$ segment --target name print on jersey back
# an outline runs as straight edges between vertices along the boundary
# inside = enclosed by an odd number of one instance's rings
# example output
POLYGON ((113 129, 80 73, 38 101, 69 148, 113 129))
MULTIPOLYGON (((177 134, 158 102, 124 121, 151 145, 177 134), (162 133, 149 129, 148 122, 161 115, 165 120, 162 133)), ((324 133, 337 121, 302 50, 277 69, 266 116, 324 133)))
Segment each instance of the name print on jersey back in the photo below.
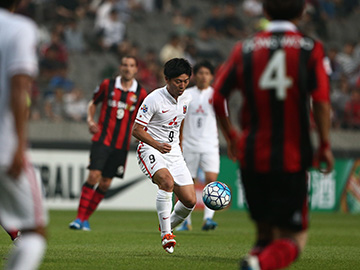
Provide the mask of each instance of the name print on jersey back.
POLYGON ((310 38, 307 37, 294 35, 295 36, 279 36, 256 37, 249 39, 245 40, 243 44, 243 49, 244 53, 248 53, 252 51, 263 49, 269 49, 273 50, 279 48, 291 48, 308 50, 309 51, 313 49, 314 45, 314 41, 310 38))

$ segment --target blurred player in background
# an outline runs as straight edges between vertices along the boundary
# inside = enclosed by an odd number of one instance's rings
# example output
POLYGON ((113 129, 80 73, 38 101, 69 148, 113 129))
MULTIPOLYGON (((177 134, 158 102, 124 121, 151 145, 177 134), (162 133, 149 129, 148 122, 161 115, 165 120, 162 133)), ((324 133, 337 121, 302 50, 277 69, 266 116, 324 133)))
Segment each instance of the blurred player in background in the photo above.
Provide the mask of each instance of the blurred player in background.
MULTIPOLYGON (((196 64, 193 69, 196 85, 186 90, 187 93, 191 95, 192 99, 186 117, 183 122, 181 130, 181 143, 185 160, 194 182, 198 173, 198 169, 201 168, 205 174, 205 184, 212 182, 217 180, 220 165, 218 132, 215 114, 212 101, 214 91, 211 85, 213 78, 214 68, 210 62, 203 61, 196 64)), ((217 228, 217 223, 213 221, 214 211, 204 206, 204 213, 202 230, 211 230, 217 228)), ((177 228, 178 231, 189 230, 192 228, 191 216, 190 214, 180 227, 177 228)))
POLYGON ((329 93, 329 81, 324 65, 324 52, 322 43, 305 36, 295 27, 304 10, 305 0, 263 0, 264 13, 270 21, 266 30, 258 33, 235 46, 227 62, 217 75, 215 83, 214 106, 222 126, 231 139, 231 145, 240 162, 242 180, 251 217, 255 221, 257 232, 255 246, 241 262, 241 269, 255 269, 268 270, 285 268, 297 259, 304 248, 307 240, 308 216, 308 194, 307 171, 313 163, 313 151, 310 139, 310 95, 313 102, 313 112, 320 144, 316 159, 325 163, 324 171, 328 173, 333 169, 333 158, 329 141, 330 116, 329 93), (244 104, 241 116, 242 133, 238 137, 225 113, 224 100, 234 88, 240 89, 244 99, 244 104))
POLYGON ((137 82, 134 78, 138 70, 136 57, 128 56, 124 56, 121 60, 119 68, 120 75, 113 79, 105 79, 95 91, 93 97, 88 106, 88 116, 87 121, 90 133, 93 134, 90 156, 89 174, 87 180, 83 185, 76 219, 68 225, 72 229, 90 231, 90 226, 88 220, 99 204, 104 197, 111 184, 113 177, 123 178, 131 137, 132 126, 139 107, 147 94, 146 90, 137 82), (100 115, 97 123, 95 122, 94 117, 98 103, 102 103, 100 115))
POLYGON ((195 190, 193 181, 182 154, 179 137, 181 123, 188 112, 188 108, 191 98, 185 90, 189 82, 192 71, 190 65, 187 60, 180 58, 174 58, 165 63, 164 70, 165 79, 167 84, 163 87, 155 90, 146 97, 138 112, 135 122, 132 135, 140 141, 137 149, 139 165, 143 172, 159 187, 156 199, 156 207, 160 225, 162 244, 163 248, 169 253, 173 253, 176 242, 172 233, 173 228, 180 224, 192 211, 196 202, 195 190), (173 191, 179 199, 175 205, 172 214, 172 199, 173 191))
POLYGON ((28 100, 33 80, 38 70, 38 62, 36 52, 37 41, 35 24, 25 17, 12 14, 19 1, 12 0, 0 1, 0 218, 2 226, 10 232, 20 229, 22 233, 21 240, 12 249, 6 265, 6 269, 37 269, 41 262, 46 246, 45 228, 47 223, 47 213, 43 205, 40 182, 26 155, 27 139, 28 100))

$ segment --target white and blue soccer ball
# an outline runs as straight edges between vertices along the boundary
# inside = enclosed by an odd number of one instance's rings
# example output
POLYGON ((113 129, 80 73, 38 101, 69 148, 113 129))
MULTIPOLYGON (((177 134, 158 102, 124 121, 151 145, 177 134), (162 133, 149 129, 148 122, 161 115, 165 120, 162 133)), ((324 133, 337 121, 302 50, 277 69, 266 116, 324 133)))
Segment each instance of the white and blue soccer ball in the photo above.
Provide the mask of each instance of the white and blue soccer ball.
POLYGON ((220 210, 226 207, 230 204, 231 198, 231 192, 227 185, 221 182, 217 181, 208 184, 204 187, 202 195, 204 204, 209 208, 213 210, 220 210))

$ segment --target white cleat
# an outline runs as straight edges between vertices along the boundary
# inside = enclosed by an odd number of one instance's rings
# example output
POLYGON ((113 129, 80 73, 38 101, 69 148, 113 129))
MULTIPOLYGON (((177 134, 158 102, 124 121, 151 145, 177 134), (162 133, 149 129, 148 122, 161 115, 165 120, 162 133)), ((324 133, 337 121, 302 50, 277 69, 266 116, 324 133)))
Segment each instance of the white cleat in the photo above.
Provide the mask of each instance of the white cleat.
POLYGON ((166 234, 162 239, 162 245, 166 252, 169 252, 167 253, 172 254, 174 251, 174 247, 176 244, 176 240, 174 239, 175 235, 171 234, 166 234))
POLYGON ((174 251, 174 247, 173 246, 165 248, 165 251, 169 253, 170 254, 172 254, 174 251))
POLYGON ((240 269, 243 270, 261 270, 259 262, 258 257, 253 255, 246 255, 242 260, 240 264, 240 269))

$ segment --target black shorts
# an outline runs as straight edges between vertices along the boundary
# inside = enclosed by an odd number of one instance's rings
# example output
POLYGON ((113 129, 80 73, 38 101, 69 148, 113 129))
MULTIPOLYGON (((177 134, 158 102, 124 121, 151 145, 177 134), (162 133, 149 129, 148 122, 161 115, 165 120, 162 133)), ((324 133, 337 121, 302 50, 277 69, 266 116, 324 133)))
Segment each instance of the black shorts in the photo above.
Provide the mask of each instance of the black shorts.
POLYGON ((307 229, 308 225, 308 191, 307 172, 291 173, 258 173, 250 171, 241 170, 242 182, 245 190, 245 194, 251 217, 257 222, 265 222, 277 227, 284 229, 288 229, 297 232, 307 229))
POLYGON ((90 154, 90 163, 87 169, 94 170, 99 170, 102 172, 102 176, 107 178, 111 178, 115 177, 123 178, 125 170, 126 160, 128 151, 126 150, 117 149, 107 146, 100 143, 93 142, 91 147, 90 154))

